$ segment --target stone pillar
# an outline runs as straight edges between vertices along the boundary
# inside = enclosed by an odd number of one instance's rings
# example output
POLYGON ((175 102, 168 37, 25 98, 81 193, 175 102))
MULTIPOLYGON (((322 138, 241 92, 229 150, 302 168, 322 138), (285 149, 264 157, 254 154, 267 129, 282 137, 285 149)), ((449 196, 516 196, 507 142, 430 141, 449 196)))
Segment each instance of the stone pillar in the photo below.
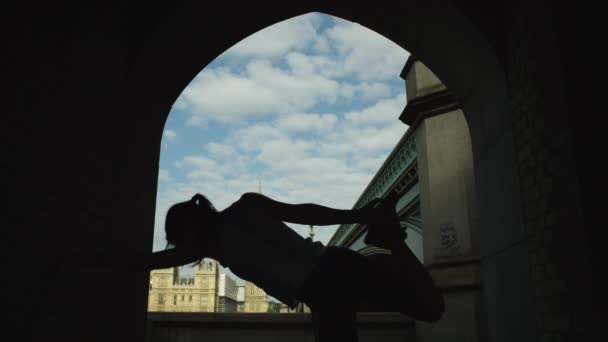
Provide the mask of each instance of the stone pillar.
POLYGON ((475 195, 475 182, 470 135, 466 120, 458 102, 436 76, 421 62, 414 57, 410 57, 401 76, 405 79, 408 103, 400 119, 414 129, 417 153, 423 240, 424 262, 438 285, 443 291, 446 303, 446 311, 441 321, 431 324, 417 323, 417 334, 419 341, 485 341, 487 336, 480 273, 479 247, 477 234, 478 224, 475 195))

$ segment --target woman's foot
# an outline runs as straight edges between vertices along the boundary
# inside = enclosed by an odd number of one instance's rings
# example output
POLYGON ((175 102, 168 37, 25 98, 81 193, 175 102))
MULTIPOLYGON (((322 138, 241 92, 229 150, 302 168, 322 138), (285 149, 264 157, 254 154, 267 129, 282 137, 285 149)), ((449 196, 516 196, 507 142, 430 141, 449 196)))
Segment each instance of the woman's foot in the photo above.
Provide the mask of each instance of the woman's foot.
POLYGON ((405 231, 401 228, 400 221, 396 213, 396 204, 400 197, 398 193, 392 191, 388 196, 379 201, 376 206, 379 210, 379 217, 378 221, 368 225, 366 237, 364 238, 364 242, 369 245, 373 245, 379 247, 391 250, 397 245, 402 244, 406 237, 405 231))

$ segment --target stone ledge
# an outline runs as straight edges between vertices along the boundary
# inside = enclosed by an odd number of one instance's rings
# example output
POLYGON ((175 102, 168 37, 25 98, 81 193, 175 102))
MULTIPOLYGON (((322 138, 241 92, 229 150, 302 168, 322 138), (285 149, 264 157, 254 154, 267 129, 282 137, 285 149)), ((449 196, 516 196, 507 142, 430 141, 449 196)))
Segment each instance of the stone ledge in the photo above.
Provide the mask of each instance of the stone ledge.
POLYGON ((476 257, 460 257, 452 260, 448 260, 432 263, 426 266, 435 282, 437 286, 444 291, 469 290, 478 290, 482 289, 481 272, 481 259, 476 257))
POLYGON ((425 119, 433 116, 443 114, 453 110, 456 110, 462 108, 459 102, 449 90, 441 90, 436 92, 416 98, 408 102, 405 108, 399 118, 399 120, 411 127, 414 131, 420 123, 425 119))
MULTIPOLYGON (((238 325, 247 324, 290 325, 311 324, 311 315, 307 313, 203 313, 177 312, 148 312, 147 316, 147 320, 154 325, 163 325, 184 324, 188 325, 205 324, 233 324, 238 325)), ((357 319, 359 324, 367 324, 382 325, 386 324, 413 325, 414 324, 412 319, 396 312, 361 312, 357 314, 357 319)))
MULTIPOLYGON (((146 341, 150 342, 165 341, 198 341, 221 342, 244 341, 260 342, 273 341, 308 342, 314 342, 314 336, 311 315, 300 313, 207 313, 148 313, 146 332, 146 341)), ((358 313, 357 324, 360 342, 373 342, 377 341, 394 342, 415 341, 415 326, 413 320, 399 313, 365 313, 358 313)))

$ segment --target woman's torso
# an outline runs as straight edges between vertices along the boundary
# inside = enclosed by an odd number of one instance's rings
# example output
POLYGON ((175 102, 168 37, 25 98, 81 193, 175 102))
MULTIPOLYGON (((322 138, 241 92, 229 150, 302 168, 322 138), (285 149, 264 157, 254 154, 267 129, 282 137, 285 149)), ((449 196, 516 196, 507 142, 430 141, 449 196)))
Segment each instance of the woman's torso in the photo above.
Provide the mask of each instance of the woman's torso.
POLYGON ((255 284, 287 305, 295 308, 296 302, 295 297, 303 283, 315 267, 326 248, 319 242, 314 242, 309 238, 305 239, 282 222, 271 218, 255 208, 248 207, 237 201, 222 213, 223 219, 217 230, 219 241, 220 257, 218 261, 238 276, 255 284))

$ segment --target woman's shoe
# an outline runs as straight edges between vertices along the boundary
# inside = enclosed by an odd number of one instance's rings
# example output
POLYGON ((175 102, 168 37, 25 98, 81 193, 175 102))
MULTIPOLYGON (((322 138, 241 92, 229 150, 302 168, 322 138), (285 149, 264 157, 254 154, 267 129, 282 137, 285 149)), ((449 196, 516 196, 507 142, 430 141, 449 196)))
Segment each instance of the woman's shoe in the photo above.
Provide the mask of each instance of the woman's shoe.
POLYGON ((373 223, 367 226, 367 233, 364 239, 365 244, 372 245, 391 250, 398 240, 400 244, 404 241, 407 235, 401 226, 400 221, 396 213, 396 205, 400 197, 398 193, 392 191, 388 196, 379 201, 376 207, 384 211, 384 216, 382 221, 373 223))

